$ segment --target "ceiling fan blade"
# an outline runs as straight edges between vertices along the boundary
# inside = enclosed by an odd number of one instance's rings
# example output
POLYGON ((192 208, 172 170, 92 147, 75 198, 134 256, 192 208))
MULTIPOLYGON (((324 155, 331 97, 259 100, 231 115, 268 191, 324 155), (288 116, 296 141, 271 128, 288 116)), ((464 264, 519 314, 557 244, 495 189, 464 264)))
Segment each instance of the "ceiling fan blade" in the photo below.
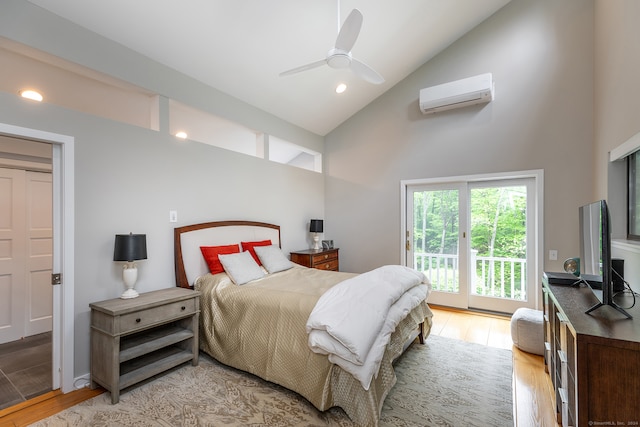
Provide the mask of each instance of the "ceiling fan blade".
POLYGON ((318 61, 301 66, 285 71, 278 75, 283 76, 295 74, 304 71, 319 67, 326 64, 326 59, 323 59, 318 61))
POLYGON ((340 30, 335 43, 335 48, 346 52, 350 52, 354 45, 358 37, 363 21, 363 17, 361 13, 358 9, 354 9, 346 19, 340 30))
POLYGON ((364 80, 373 84, 381 84, 385 82, 385 79, 377 72, 367 65, 360 61, 352 57, 351 65, 350 67, 353 72, 364 80))

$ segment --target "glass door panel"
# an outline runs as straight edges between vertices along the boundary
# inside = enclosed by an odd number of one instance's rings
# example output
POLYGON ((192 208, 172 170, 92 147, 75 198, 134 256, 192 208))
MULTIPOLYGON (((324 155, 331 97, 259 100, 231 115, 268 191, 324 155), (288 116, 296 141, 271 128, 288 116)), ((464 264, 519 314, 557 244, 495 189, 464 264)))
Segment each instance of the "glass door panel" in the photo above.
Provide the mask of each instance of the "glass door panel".
POLYGON ((470 225, 469 229, 470 277, 469 307, 504 312, 513 312, 517 307, 529 305, 529 275, 527 258, 529 254, 534 252, 529 235, 532 231, 528 218, 532 218, 528 201, 529 186, 527 180, 513 180, 506 182, 494 182, 474 183, 469 185, 469 211, 470 225))
POLYGON ((460 220, 461 193, 459 186, 447 186, 440 188, 431 186, 427 188, 413 188, 407 198, 409 206, 408 212, 414 213, 409 221, 407 240, 407 261, 411 267, 424 272, 431 282, 433 291, 429 299, 430 303, 460 307, 466 307, 466 280, 460 280, 466 273, 466 257, 460 255, 460 220))

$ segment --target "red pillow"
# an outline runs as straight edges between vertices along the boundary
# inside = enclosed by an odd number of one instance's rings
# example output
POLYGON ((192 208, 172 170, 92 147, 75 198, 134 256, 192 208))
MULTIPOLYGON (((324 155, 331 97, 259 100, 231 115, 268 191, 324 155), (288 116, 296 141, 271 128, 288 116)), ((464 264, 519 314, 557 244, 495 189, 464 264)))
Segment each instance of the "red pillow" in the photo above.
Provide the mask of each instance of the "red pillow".
POLYGON ((255 252, 254 247, 259 246, 268 246, 272 245, 272 244, 271 240, 262 240, 264 241, 245 242, 241 242, 242 247, 244 251, 248 251, 254 259, 258 264, 258 265, 262 265, 256 253, 255 252))
POLYGON ((224 272, 224 269, 222 265, 219 260, 218 255, 225 254, 231 254, 240 252, 239 245, 235 244, 234 245, 212 246, 201 246, 200 249, 212 275, 213 274, 224 272))

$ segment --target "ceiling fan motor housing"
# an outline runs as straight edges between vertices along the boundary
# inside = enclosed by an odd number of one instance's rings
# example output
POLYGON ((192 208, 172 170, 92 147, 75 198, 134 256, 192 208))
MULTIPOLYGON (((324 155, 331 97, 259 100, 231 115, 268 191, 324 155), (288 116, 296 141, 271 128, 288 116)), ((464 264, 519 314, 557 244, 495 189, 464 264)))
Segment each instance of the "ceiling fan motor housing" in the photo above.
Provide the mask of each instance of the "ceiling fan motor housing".
POLYGON ((330 67, 335 69, 348 68, 350 65, 352 60, 352 56, 350 52, 346 52, 340 49, 332 48, 327 55, 327 63, 330 67))

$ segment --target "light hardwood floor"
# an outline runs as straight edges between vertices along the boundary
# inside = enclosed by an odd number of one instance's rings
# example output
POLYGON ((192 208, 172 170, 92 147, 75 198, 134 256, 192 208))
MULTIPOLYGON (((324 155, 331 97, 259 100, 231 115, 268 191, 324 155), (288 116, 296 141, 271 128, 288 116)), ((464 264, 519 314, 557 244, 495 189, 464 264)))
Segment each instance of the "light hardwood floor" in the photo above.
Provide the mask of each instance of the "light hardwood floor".
MULTIPOLYGON (((454 310, 440 307, 432 307, 434 314, 434 321, 431 333, 437 335, 500 348, 511 349, 513 353, 514 379, 514 419, 517 427, 559 427, 555 420, 551 384, 548 376, 544 371, 543 357, 523 352, 512 346, 510 330, 510 322, 508 317, 479 313, 454 310)), ((73 405, 102 393, 102 389, 93 390, 84 389, 65 394, 53 392, 17 406, 0 411, 0 427, 10 426, 15 427, 28 425, 73 405)))
POLYGON ((441 307, 431 306, 434 313, 432 330, 432 334, 505 349, 511 349, 513 354, 514 421, 517 427, 559 427, 555 417, 552 386, 549 376, 545 373, 543 357, 521 351, 512 344, 509 317, 489 314, 454 310, 441 307))

